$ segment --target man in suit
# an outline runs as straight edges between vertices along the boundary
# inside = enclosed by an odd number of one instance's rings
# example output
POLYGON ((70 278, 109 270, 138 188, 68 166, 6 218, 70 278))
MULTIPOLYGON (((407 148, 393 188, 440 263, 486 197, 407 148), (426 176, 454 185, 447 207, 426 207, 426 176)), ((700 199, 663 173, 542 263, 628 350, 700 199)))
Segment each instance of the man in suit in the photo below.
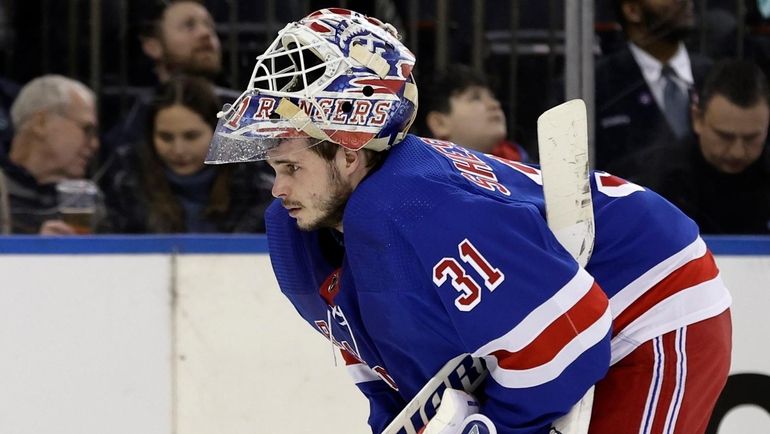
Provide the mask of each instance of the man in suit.
POLYGON ((711 67, 711 60, 688 51, 683 41, 694 28, 693 0, 615 0, 616 12, 628 41, 627 46, 598 61, 596 69, 596 168, 633 180, 638 179, 640 174, 649 169, 647 161, 652 154, 666 151, 667 147, 692 135, 689 113, 691 97, 711 67))

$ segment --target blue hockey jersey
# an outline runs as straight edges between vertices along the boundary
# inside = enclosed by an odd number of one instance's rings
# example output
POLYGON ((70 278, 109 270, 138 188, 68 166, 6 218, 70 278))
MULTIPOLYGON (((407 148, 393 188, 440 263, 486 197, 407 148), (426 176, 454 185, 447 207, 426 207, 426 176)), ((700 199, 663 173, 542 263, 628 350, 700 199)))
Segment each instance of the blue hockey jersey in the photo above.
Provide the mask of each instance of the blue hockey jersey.
POLYGON ((343 218, 344 238, 324 230, 303 233, 277 200, 266 213, 269 253, 280 288, 304 319, 341 349, 353 379, 370 401, 369 425, 378 433, 448 360, 464 352, 483 358, 491 374, 476 393, 486 414, 502 433, 546 433, 551 423, 566 412, 615 363, 645 341, 680 327, 717 315, 730 305, 730 297, 695 224, 656 193, 603 172, 593 172, 591 183, 596 223, 595 251, 585 269, 579 267, 547 228, 539 168, 474 152, 446 142, 410 136, 391 150, 384 163, 359 184, 349 199, 343 218))

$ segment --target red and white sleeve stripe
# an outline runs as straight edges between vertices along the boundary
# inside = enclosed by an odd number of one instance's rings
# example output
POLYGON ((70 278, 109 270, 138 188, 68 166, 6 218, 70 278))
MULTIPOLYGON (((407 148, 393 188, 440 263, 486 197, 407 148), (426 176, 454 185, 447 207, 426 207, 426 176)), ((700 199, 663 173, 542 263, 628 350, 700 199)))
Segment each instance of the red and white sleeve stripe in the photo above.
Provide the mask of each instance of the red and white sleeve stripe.
POLYGON ((369 366, 361 362, 346 350, 340 349, 343 359, 345 362, 347 371, 353 380, 355 384, 358 384, 372 381, 381 380, 377 373, 372 370, 369 366))
POLYGON ((546 383, 556 378, 573 362, 582 354, 604 338, 610 330, 611 320, 608 300, 603 292, 586 271, 581 268, 575 276, 549 299, 535 309, 523 320, 507 333, 481 347, 472 354, 476 357, 484 357, 491 376, 498 383, 509 388, 520 388, 531 387, 546 383))

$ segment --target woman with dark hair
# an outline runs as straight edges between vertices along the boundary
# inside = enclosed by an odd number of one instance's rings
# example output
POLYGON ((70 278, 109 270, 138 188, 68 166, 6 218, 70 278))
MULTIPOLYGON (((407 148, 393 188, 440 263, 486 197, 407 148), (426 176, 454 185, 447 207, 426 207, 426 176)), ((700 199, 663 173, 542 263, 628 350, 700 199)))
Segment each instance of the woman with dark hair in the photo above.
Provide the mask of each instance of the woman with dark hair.
POLYGON ((272 171, 263 163, 243 163, 233 167, 203 165, 217 120, 216 115, 220 108, 219 100, 214 93, 212 84, 203 78, 181 75, 170 80, 158 88, 148 115, 145 140, 137 150, 134 167, 139 168, 117 178, 117 197, 112 200, 116 205, 113 210, 115 226, 119 232, 132 233, 229 232, 264 232, 263 212, 271 200, 272 171))

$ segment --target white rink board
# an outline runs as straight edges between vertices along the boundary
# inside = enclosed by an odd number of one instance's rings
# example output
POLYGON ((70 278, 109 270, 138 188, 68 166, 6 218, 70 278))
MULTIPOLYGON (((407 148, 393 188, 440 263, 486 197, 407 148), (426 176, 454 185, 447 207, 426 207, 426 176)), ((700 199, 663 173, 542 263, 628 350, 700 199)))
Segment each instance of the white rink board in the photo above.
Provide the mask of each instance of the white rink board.
POLYGON ((52 255, 30 256, 0 256, 0 405, 0 431, 4 434, 167 434, 171 433, 170 344, 170 261, 167 255, 121 256, 70 256, 52 255))
POLYGON ((266 255, 234 255, 230 256, 184 255, 178 259, 177 357, 184 356, 177 364, 178 393, 177 422, 178 434, 326 433, 357 434, 370 432, 367 424, 368 404, 349 378, 340 354, 335 357, 339 366, 335 368, 331 344, 302 320, 279 290, 266 255))
MULTIPOLYGON (((731 373, 758 373, 770 376, 770 341, 767 334, 770 329, 770 257, 732 256, 717 256, 717 262, 723 278, 733 297, 733 304, 731 308, 733 327, 733 353, 731 373)), ((770 433, 770 415, 756 406, 742 406, 728 412, 720 425, 718 434, 770 433)))
MULTIPOLYGON (((209 434, 213 432, 240 434, 268 432, 328 434, 358 434, 370 432, 366 423, 368 404, 349 379, 339 355, 334 368, 331 345, 300 318, 278 290, 267 255, 259 253, 240 254, 185 254, 89 255, 56 254, 0 255, 0 432, 11 434, 209 434)), ((770 313, 770 256, 717 256, 724 279, 733 292, 734 345, 733 372, 752 372, 770 375, 770 347, 765 345, 770 313)), ((754 407, 746 406, 729 412, 718 433, 770 432, 770 416, 754 407)))
MULTIPOLYGON (((733 296, 732 316, 734 337, 733 348, 732 372, 764 372, 770 374, 770 343, 768 339, 768 331, 770 327, 770 257, 730 256, 717 256, 717 264, 721 271, 723 280, 733 296)), ((758 432, 770 432, 770 424, 767 430, 758 432)))

